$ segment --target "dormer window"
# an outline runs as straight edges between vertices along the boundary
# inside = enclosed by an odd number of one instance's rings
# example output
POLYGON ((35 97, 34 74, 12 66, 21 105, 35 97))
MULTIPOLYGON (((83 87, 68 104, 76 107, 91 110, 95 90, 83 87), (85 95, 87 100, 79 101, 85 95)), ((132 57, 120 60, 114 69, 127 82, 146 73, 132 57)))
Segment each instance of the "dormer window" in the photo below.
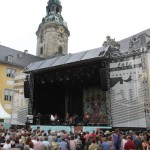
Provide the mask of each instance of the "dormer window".
POLYGON ((18 57, 21 58, 23 57, 21 52, 20 54, 19 52, 18 57))
POLYGON ((12 55, 8 55, 7 58, 8 63, 9 62, 13 62, 13 56, 12 55))

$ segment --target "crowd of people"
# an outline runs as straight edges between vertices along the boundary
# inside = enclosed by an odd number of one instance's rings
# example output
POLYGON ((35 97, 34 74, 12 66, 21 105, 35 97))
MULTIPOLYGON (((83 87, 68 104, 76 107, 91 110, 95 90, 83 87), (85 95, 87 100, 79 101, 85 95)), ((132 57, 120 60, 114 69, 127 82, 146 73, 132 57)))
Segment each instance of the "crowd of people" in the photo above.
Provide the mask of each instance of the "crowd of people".
POLYGON ((81 131, 73 133, 72 132, 68 133, 67 132, 63 130, 59 131, 50 131, 52 130, 46 131, 41 131, 39 127, 35 130, 30 129, 32 128, 24 129, 26 128, 15 129, 13 128, 5 129, 1 124, 0 129, 0 141, 1 149, 28 150, 135 150, 146 150, 150 149, 150 133, 147 131, 135 132, 131 130, 130 131, 122 132, 118 129, 116 129, 113 131, 103 131, 97 127, 96 131, 94 130, 90 134, 87 130, 86 132, 81 131))

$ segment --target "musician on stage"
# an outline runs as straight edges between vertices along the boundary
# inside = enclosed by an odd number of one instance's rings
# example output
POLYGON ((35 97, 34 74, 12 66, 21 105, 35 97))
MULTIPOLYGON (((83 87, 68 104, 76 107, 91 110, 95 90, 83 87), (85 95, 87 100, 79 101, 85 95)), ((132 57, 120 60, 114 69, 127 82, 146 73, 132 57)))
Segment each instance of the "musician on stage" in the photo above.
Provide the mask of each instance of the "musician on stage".
POLYGON ((41 114, 39 112, 36 117, 36 123, 37 125, 41 125, 41 114))
POLYGON ((50 115, 50 120, 52 124, 55 123, 55 118, 53 114, 50 115))
POLYGON ((71 118, 70 121, 72 122, 69 124, 73 124, 73 125, 77 124, 77 121, 78 115, 74 114, 71 118))
POLYGON ((69 121, 70 117, 69 118, 69 113, 66 113, 65 118, 65 124, 68 125, 69 125, 69 121))
POLYGON ((28 130, 30 128, 30 124, 28 116, 25 124, 25 128, 28 130))
POLYGON ((55 122, 57 124, 59 124, 59 122, 60 124, 59 117, 56 113, 54 116, 55 122))
POLYGON ((90 115, 86 112, 84 115, 83 120, 82 124, 83 122, 83 125, 87 125, 90 120, 90 115))

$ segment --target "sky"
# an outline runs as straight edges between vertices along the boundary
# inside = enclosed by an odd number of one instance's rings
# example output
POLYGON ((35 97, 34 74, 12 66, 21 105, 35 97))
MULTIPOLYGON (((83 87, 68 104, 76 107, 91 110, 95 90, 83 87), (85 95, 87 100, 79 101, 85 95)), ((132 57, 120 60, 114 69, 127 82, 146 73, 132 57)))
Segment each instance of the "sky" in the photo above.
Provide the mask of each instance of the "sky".
MULTIPOLYGON (((70 33, 68 44, 68 52, 73 53, 96 48, 101 47, 103 43, 108 35, 118 41, 150 28, 150 0, 91 0, 61 0, 62 8, 62 15, 65 21, 67 22, 70 33)), ((30 54, 36 55, 36 33, 38 26, 41 22, 42 18, 45 17, 46 13, 47 0, 0 0, 0 44, 20 51, 28 50, 30 54)))

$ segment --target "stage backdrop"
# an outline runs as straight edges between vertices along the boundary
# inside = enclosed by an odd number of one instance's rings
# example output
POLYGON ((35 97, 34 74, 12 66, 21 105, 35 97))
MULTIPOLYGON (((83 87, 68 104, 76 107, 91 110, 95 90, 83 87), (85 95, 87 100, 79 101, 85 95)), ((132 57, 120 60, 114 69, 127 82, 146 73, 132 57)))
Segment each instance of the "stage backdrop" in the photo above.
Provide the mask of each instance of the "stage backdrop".
MULTIPOLYGON (((147 79, 146 81, 145 79, 144 85, 145 83, 145 88, 148 92, 148 93, 150 93, 150 52, 148 52, 144 55, 143 56, 144 71, 145 76, 147 79)), ((145 109, 146 123, 148 129, 150 129, 150 98, 149 94, 148 94, 147 94, 147 98, 145 100, 145 105, 144 103, 145 109)))
POLYGON ((83 104, 84 109, 83 109, 86 114, 87 112, 90 116, 90 122, 88 123, 96 123, 103 124, 107 124, 107 118, 106 101, 106 93, 102 91, 99 87, 90 87, 92 88, 88 88, 84 89, 84 96, 83 94, 84 102, 83 101, 84 105, 83 104))
POLYGON ((144 82, 146 81, 145 75, 144 74, 142 61, 142 57, 140 54, 139 56, 135 56, 126 58, 122 58, 113 60, 110 63, 110 89, 111 107, 112 123, 113 127, 146 127, 145 110, 144 112, 145 108, 144 104, 146 96, 147 91, 145 88, 144 82))

